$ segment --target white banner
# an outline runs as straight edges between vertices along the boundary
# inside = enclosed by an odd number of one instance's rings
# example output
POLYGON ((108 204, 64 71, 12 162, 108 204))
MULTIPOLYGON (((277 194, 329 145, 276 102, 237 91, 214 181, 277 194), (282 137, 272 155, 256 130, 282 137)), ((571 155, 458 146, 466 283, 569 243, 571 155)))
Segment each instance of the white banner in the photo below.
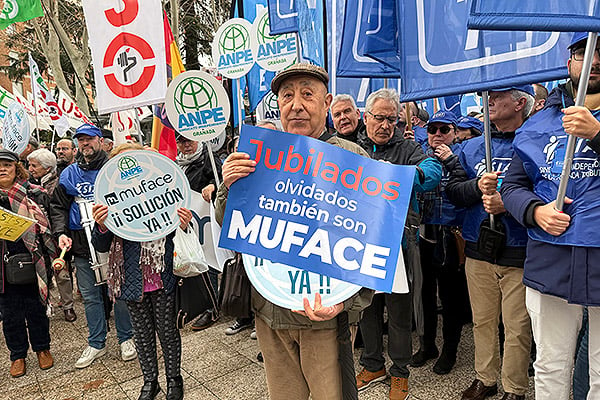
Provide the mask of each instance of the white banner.
POLYGON ((92 55, 97 94, 98 109, 100 114, 130 109, 141 106, 156 104, 164 102, 167 85, 166 58, 161 0, 145 0, 141 8, 141 0, 84 0, 83 4, 89 36, 89 41, 92 55))
POLYGON ((62 89, 58 88, 59 95, 58 96, 58 105, 61 110, 66 118, 71 128, 77 129, 77 128, 86 123, 89 124, 93 124, 89 118, 83 113, 77 105, 62 89))
POLYGON ((37 65, 30 53, 29 56, 29 65, 33 92, 35 97, 43 102, 48 109, 49 115, 51 119, 58 136, 63 137, 65 136, 69 129, 69 124, 48 88, 45 83, 37 65))
MULTIPOLYGON (((20 103, 25 109, 28 115, 30 123, 30 127, 33 131, 36 127, 36 116, 35 108, 33 104, 33 100, 28 100, 16 92, 13 95, 16 101, 20 103)), ((40 130, 52 130, 51 124, 53 123, 50 119, 47 107, 38 100, 38 119, 37 124, 40 130)))

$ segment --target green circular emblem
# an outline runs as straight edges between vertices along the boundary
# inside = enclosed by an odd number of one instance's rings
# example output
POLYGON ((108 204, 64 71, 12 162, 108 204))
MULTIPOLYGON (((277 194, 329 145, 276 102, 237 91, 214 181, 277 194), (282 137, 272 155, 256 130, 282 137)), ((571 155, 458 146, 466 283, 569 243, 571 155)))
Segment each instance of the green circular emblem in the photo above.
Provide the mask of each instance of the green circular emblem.
POLYGON ((18 3, 15 2, 15 0, 5 0, 3 9, 2 10, 0 14, 0 19, 11 19, 15 18, 18 13, 19 10, 18 3))
POLYGON ((120 171, 127 171, 134 168, 138 166, 138 164, 134 157, 128 156, 123 156, 118 162, 118 167, 120 171))
POLYGON ((218 102, 217 96, 213 87, 204 79, 197 77, 191 77, 180 82, 175 89, 175 108, 179 113, 183 113, 187 111, 195 111, 199 109, 210 108, 216 107, 218 102))
POLYGON ((225 29, 222 33, 219 39, 219 44, 221 48, 221 53, 235 52, 242 49, 246 48, 249 44, 249 40, 250 38, 249 33, 244 26, 236 24, 232 24, 225 29))

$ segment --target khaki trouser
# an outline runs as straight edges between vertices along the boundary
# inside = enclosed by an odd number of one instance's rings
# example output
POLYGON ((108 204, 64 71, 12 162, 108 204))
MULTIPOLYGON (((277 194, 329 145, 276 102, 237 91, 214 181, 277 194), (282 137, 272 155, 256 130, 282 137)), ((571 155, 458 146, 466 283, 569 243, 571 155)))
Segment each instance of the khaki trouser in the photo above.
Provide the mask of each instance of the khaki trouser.
POLYGON ((54 274, 56 280, 57 286, 62 302, 64 310, 73 309, 74 304, 73 299, 73 285, 70 274, 68 271, 68 266, 66 266, 58 272, 55 271, 54 274))
POLYGON ((496 383, 500 367, 498 327, 501 313, 505 331, 504 354, 502 362, 502 384, 505 391, 519 395, 526 394, 528 387, 528 369, 531 344, 531 325, 525 302, 525 287, 522 282, 524 269, 516 267, 505 267, 478 260, 466 258, 466 273, 469 293, 473 316, 473 331, 475 346, 475 370, 478 377, 487 387, 496 383))
POLYGON ((258 316, 255 323, 258 341, 263 355, 269 394, 271 400, 307 400, 311 394, 313 400, 342 400, 341 385, 341 376, 338 358, 337 330, 333 329, 287 329, 273 330, 263 321, 258 316))

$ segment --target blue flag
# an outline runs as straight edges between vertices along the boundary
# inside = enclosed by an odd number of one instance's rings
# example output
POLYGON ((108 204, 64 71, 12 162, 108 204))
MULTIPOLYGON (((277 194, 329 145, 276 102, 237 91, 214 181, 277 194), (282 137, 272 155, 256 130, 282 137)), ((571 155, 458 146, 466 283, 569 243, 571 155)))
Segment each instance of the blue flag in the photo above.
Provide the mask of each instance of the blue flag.
MULTIPOLYGON (((394 78, 400 76, 400 64, 392 62, 397 48, 396 31, 396 13, 380 7, 382 1, 374 0, 358 0, 357 4, 347 8, 343 14, 344 22, 337 60, 337 76, 346 77, 371 77, 394 78)), ((393 0, 386 0, 382 3, 388 6, 391 2, 392 9, 396 6, 393 0)))
POLYGON ((470 29, 517 30, 560 31, 571 32, 577 31, 592 32, 600 32, 600 2, 596 0, 572 0, 566 1, 562 0, 544 1, 504 0, 473 0, 468 25, 470 29))
POLYGON ((403 227, 411 198, 415 167, 394 165, 375 161, 312 138, 248 126, 243 127, 238 150, 249 154, 257 163, 255 172, 231 185, 219 245, 223 247, 373 289, 388 292, 407 293, 408 287, 401 249, 403 227))
POLYGON ((403 101, 438 97, 537 82, 543 82, 568 77, 566 63, 569 56, 567 48, 570 42, 571 34, 554 32, 530 32, 474 31, 468 30, 466 24, 472 0, 457 2, 414 0, 397 1, 400 32, 402 40, 402 91, 401 96, 403 101))
POLYGON ((270 25, 270 34, 273 35, 288 33, 298 32, 298 14, 293 0, 268 0, 268 6, 270 25))

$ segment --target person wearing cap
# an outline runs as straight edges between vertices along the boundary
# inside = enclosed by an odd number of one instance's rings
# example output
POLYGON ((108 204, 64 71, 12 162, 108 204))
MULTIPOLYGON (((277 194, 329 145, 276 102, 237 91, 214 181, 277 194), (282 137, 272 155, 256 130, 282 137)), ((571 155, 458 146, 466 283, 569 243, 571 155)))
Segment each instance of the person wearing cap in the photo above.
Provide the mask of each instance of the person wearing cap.
POLYGON ((50 335, 47 311, 49 306, 48 285, 45 258, 51 259, 57 256, 57 246, 51 231, 47 212, 50 200, 42 188, 27 181, 29 175, 21 163, 17 154, 0 148, 0 207, 22 216, 34 219, 36 223, 15 241, 2 239, 0 257, 4 260, 0 266, 0 312, 3 316, 2 327, 6 344, 10 353, 10 374, 14 379, 26 374, 26 361, 29 345, 36 352, 40 369, 50 369, 54 363, 50 350, 50 335))
POLYGON ((523 283, 523 266, 526 254, 527 234, 525 230, 504 207, 498 188, 510 164, 512 156, 512 144, 516 131, 527 118, 533 107, 534 94, 532 85, 524 85, 489 91, 489 114, 492 125, 492 172, 486 173, 484 136, 480 136, 464 142, 458 154, 460 162, 450 173, 450 179, 446 187, 446 193, 451 202, 457 206, 466 208, 462 234, 465 240, 465 268, 473 317, 473 331, 475 346, 475 366, 476 378, 471 385, 462 395, 463 400, 483 399, 498 393, 497 381, 500 372, 504 391, 503 400, 523 400, 528 388, 528 370, 531 345, 531 325, 525 305, 525 287, 523 283), (499 323, 501 314, 505 335, 503 359, 501 363, 498 343, 499 323), (494 223, 492 227, 488 214, 494 215, 494 223))
POLYGON ((334 128, 338 135, 349 141, 356 143, 359 137, 365 136, 365 127, 363 122, 360 117, 360 112, 357 107, 353 97, 347 94, 339 94, 334 97, 330 108, 333 122, 334 128))
MULTIPOLYGON (((210 202, 216 192, 216 182, 214 172, 211 165, 209 151, 211 151, 209 142, 205 144, 188 138, 180 134, 176 134, 176 143, 178 152, 175 161, 183 170, 190 184, 191 190, 201 194, 205 202, 210 202)), ((197 331, 206 329, 219 320, 219 310, 210 309, 202 313, 192 325, 192 330, 197 331)), ((210 265, 208 273, 212 284, 215 291, 218 291, 218 277, 219 271, 210 265)), ((221 177, 221 162, 218 156, 213 153, 217 174, 221 177)))
POLYGON ((438 161, 425 155, 418 143, 411 139, 404 139, 403 130, 397 128, 398 113, 401 108, 398 93, 392 89, 381 89, 370 94, 367 99, 364 116, 367 136, 358 142, 374 159, 399 165, 415 165, 416 169, 414 183, 411 196, 411 203, 406 220, 402 246, 404 261, 409 279, 409 293, 376 294, 370 306, 365 309, 360 325, 364 348, 360 361, 363 368, 356 377, 359 390, 367 387, 372 383, 386 379, 385 360, 383 354, 383 321, 384 307, 387 307, 389 334, 388 353, 393 363, 390 369, 391 379, 389 398, 393 400, 405 400, 409 395, 408 382, 409 372, 408 368, 412 354, 412 311, 414 307, 418 331, 423 332, 423 315, 420 297, 422 280, 419 252, 417 241, 420 216, 415 192, 431 191, 439 184, 441 176, 441 167, 438 161))
POLYGON ((469 139, 476 137, 481 136, 484 130, 484 126, 482 121, 474 117, 468 116, 463 116, 457 120, 456 127, 456 134, 455 143, 461 143, 469 139))
POLYGON ((103 139, 102 148, 102 150, 108 154, 110 154, 114 146, 114 142, 113 135, 112 131, 108 129, 102 128, 101 131, 103 139))
POLYGON ((600 241, 597 234, 597 222, 600 217, 600 207, 598 201, 600 194, 600 59, 598 46, 594 51, 590 77, 583 107, 574 107, 574 99, 580 86, 581 74, 588 33, 582 32, 573 35, 567 65, 570 79, 553 90, 546 101, 546 106, 520 128, 513 144, 514 150, 513 160, 502 185, 501 192, 506 209, 528 229, 527 258, 525 262, 523 281, 526 287, 526 304, 531 318, 537 353, 534 365, 536 399, 569 400, 573 361, 584 308, 588 308, 589 364, 589 399, 600 399, 600 269, 597 261, 600 257, 600 241), (556 200, 568 134, 576 137, 575 153, 562 212, 556 209, 556 200))
MULTIPOLYGON (((94 201, 94 182, 99 171, 108 160, 108 156, 102 149, 102 134, 99 128, 90 124, 82 124, 76 131, 74 137, 77 141, 80 156, 76 162, 70 165, 61 173, 58 185, 53 193, 50 211, 53 223, 53 232, 58 238, 59 248, 69 250, 73 253, 78 287, 82 295, 88 328, 88 345, 75 364, 75 368, 86 368, 97 358, 106 353, 107 323, 103 298, 106 285, 96 285, 95 273, 91 268, 88 239, 81 223, 81 218, 77 198, 94 201)), ((121 356, 124 361, 133 360, 137 356, 133 342, 133 330, 126 304, 123 300, 117 300, 114 305, 117 336, 121 347, 121 356)))
MULTIPOLYGON (((272 400, 307 399, 311 396, 315 400, 343 398, 342 389, 342 366, 337 356, 350 358, 349 365, 343 362, 343 367, 353 368, 351 349, 347 348, 348 353, 340 353, 338 346, 338 315, 347 316, 348 322, 356 324, 361 310, 369 304, 373 291, 362 288, 358 293, 342 303, 327 307, 321 306, 320 297, 316 294, 314 310, 306 301, 304 310, 294 312, 271 303, 253 290, 252 301, 255 314, 256 330, 264 360, 269 395, 272 400)), ((282 124, 285 131, 318 139, 367 157, 367 153, 357 145, 327 132, 326 127, 327 114, 332 98, 327 89, 329 76, 323 68, 310 64, 300 63, 278 73, 271 83, 272 92, 277 94, 282 124)), ((245 153, 235 152, 228 157, 223 166, 223 182, 218 191, 216 203, 216 220, 222 223, 229 188, 235 181, 254 172, 256 163, 245 153)), ((355 385, 354 380, 343 384, 355 385)), ((348 334, 347 330, 339 334, 348 334)))
POLYGON ((429 360, 439 356, 433 368, 434 373, 441 375, 448 374, 454 366, 463 323, 470 312, 464 267, 456 236, 462 226, 465 209, 455 207, 448 199, 445 193, 445 187, 449 178, 449 173, 459 161, 457 156, 453 153, 453 144, 457 133, 456 124, 456 116, 451 112, 441 110, 432 116, 427 125, 428 142, 422 146, 425 154, 438 160, 442 166, 442 178, 440 184, 432 191, 419 194, 419 203, 422 219, 422 226, 419 243, 423 276, 423 286, 422 291, 424 315, 424 334, 421 338, 419 351, 413 355, 411 363, 412 367, 421 367, 429 360), (442 305, 443 331, 443 346, 440 356, 436 343, 438 315, 437 298, 438 292, 442 305))
MULTIPOLYGON (((47 192, 49 196, 52 196, 55 189, 58 184, 59 177, 57 173, 57 160, 55 155, 47 149, 37 149, 28 155, 27 158, 29 165, 29 170, 31 177, 37 181, 47 192)), ((74 322, 77 318, 74 308, 73 295, 73 283, 71 279, 70 262, 67 266, 59 271, 49 268, 54 274, 61 299, 65 320, 69 322, 74 322)))

